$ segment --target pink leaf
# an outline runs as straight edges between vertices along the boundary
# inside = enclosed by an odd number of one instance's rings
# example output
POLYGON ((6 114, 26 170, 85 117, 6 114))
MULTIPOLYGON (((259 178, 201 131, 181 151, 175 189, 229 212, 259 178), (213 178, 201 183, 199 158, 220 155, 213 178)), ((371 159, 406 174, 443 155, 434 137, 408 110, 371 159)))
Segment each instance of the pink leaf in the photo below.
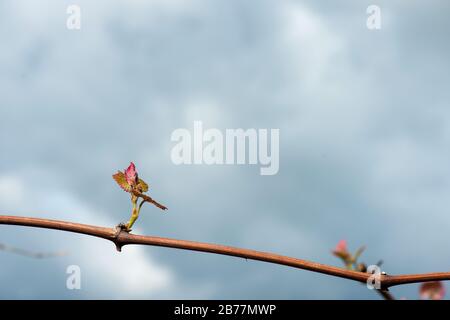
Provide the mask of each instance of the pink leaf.
POLYGON ((133 162, 131 162, 129 166, 125 171, 125 176, 127 181, 129 185, 133 186, 137 184, 138 180, 138 175, 136 169, 136 168, 133 162))
POLYGON ((420 285, 419 291, 421 299, 430 300, 440 300, 444 298, 445 294, 445 288, 442 282, 440 281, 434 281, 430 282, 426 282, 420 285))
POLYGON ((336 253, 346 253, 348 252, 347 248, 347 244, 346 240, 340 240, 336 246, 333 252, 336 253))

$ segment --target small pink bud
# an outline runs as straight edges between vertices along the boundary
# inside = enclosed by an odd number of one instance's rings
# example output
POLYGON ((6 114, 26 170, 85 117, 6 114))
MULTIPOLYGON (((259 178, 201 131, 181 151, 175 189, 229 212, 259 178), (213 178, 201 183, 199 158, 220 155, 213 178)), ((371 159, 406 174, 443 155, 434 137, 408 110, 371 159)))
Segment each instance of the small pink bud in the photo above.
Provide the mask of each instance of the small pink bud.
POLYGON ((339 253, 344 253, 348 252, 347 245, 347 244, 346 240, 340 240, 336 246, 334 250, 334 252, 339 253))
POLYGON ((334 250, 332 250, 332 253, 337 257, 341 259, 347 267, 352 263, 353 263, 352 259, 352 255, 350 253, 347 248, 347 244, 346 240, 340 240, 336 246, 334 250))
POLYGON ((133 162, 131 162, 129 166, 125 171, 125 176, 128 184, 132 186, 136 185, 138 181, 138 175, 136 169, 136 168, 133 162))
POLYGON ((421 299, 430 300, 440 300, 444 298, 445 294, 445 288, 442 282, 440 281, 434 281, 430 282, 426 282, 420 285, 419 291, 421 299))

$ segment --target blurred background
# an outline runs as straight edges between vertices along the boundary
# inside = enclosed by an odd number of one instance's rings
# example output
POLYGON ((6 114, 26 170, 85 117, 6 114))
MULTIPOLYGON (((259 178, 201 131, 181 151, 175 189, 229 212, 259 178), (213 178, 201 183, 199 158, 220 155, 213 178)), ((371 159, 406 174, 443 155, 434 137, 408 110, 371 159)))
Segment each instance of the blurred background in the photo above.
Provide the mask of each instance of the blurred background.
MULTIPOLYGON (((148 205, 144 207, 133 232, 264 250, 338 266, 342 263, 330 253, 340 239, 347 239, 351 252, 361 245, 368 245, 361 259, 370 265, 384 259, 383 270, 390 274, 447 271, 450 265, 448 252, 450 188, 449 30, 448 1, 268 1, 145 0, 111 1, 4 0, 0 2, 0 213, 67 220, 94 225, 113 226, 129 218, 130 198, 113 182, 111 175, 134 161, 141 177, 150 183, 150 195, 170 207, 167 215, 148 205), (192 129, 194 119, 202 121, 205 128, 280 128, 280 170, 276 176, 260 176, 258 166, 174 165, 170 158, 172 131, 178 128, 192 129), (68 30, 66 8, 74 3, 81 8, 81 30, 68 30), (381 8, 381 30, 368 30, 366 7, 374 4, 381 8)), ((126 246, 121 254, 107 241, 70 233, 0 225, 0 243, 35 251, 67 251, 69 255, 38 260, 0 250, 0 299, 116 299, 121 298, 232 299, 380 299, 376 293, 351 281, 275 265, 229 257, 161 248, 126 246), (78 265, 81 270, 81 290, 66 289, 67 266, 78 265)), ((398 298, 418 299, 418 284, 391 289, 398 298)))

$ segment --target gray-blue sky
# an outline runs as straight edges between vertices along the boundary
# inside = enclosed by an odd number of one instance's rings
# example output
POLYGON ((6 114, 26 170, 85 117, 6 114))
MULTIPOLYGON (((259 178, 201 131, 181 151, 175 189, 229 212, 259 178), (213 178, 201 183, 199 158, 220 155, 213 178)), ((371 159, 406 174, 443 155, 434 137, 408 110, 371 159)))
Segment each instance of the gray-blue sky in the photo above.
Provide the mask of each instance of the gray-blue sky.
MULTIPOLYGON (((110 175, 133 160, 152 186, 151 194, 170 206, 167 216, 147 206, 138 222, 137 232, 269 250, 325 263, 340 264, 329 252, 338 240, 345 237, 353 249, 363 243, 369 248, 362 258, 370 263, 383 257, 388 274, 445 270, 450 263, 446 248, 450 219, 445 211, 449 206, 450 177, 448 145, 450 141, 448 21, 446 15, 449 4, 444 1, 377 1, 382 10, 382 30, 370 32, 366 27, 367 1, 142 1, 4 1, 0 2, 0 150, 0 210, 5 213, 65 219, 93 224, 114 224, 127 218, 129 207, 128 197, 115 186, 110 175), (261 176, 255 166, 174 166, 170 159, 170 132, 181 127, 192 128, 193 120, 202 120, 205 127, 228 128, 280 128, 280 172, 275 176, 261 176), (82 11, 82 30, 66 30, 66 6, 78 2, 82 11)), ((0 252, 2 298, 378 298, 363 286, 348 281, 272 265, 238 259, 157 248, 124 248, 124 254, 117 254, 109 243, 76 235, 3 226, 0 242, 36 250, 70 250, 68 257, 37 261, 0 252), (82 291, 70 291, 65 288, 65 268, 72 263, 82 267, 82 291)), ((393 290, 398 296, 417 297, 417 285, 393 290)))

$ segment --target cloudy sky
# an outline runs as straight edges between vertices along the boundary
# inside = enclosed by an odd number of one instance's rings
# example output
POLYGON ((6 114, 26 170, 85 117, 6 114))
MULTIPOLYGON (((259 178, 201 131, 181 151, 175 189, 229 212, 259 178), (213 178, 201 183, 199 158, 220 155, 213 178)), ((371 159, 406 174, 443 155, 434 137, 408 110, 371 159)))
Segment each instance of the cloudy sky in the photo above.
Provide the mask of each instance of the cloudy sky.
MULTIPOLYGON (((347 239, 351 250, 365 243, 367 250, 361 258, 370 265, 383 258, 385 271, 390 274, 447 271, 450 265, 447 244, 449 240, 450 173, 449 44, 448 1, 276 1, 136 0, 108 1, 4 0, 0 2, 0 214, 54 218, 110 227, 129 218, 129 197, 116 186, 110 175, 134 161, 141 176, 151 184, 151 194, 170 208, 166 215, 146 205, 133 232, 253 248, 341 266, 329 252, 340 239, 347 239), (257 165, 174 165, 171 160, 171 133, 180 127, 192 130, 194 120, 201 120, 205 128, 233 128, 280 129, 280 171, 274 176, 260 176, 257 165), (76 4, 81 8, 81 30, 67 30, 67 5, 76 4), (368 30, 366 8, 373 3, 381 7, 381 30, 368 30)), ((362 285, 345 280, 284 267, 235 258, 161 248, 128 246, 119 254, 109 242, 76 234, 0 225, 0 243, 36 251, 68 251, 67 256, 38 260, 0 251, 0 298, 38 299, 55 298, 155 298, 378 299, 377 295, 362 285), (82 290, 66 289, 66 268, 77 264, 81 270, 82 290)), ((418 298, 417 284, 391 290, 397 297, 418 298)))

